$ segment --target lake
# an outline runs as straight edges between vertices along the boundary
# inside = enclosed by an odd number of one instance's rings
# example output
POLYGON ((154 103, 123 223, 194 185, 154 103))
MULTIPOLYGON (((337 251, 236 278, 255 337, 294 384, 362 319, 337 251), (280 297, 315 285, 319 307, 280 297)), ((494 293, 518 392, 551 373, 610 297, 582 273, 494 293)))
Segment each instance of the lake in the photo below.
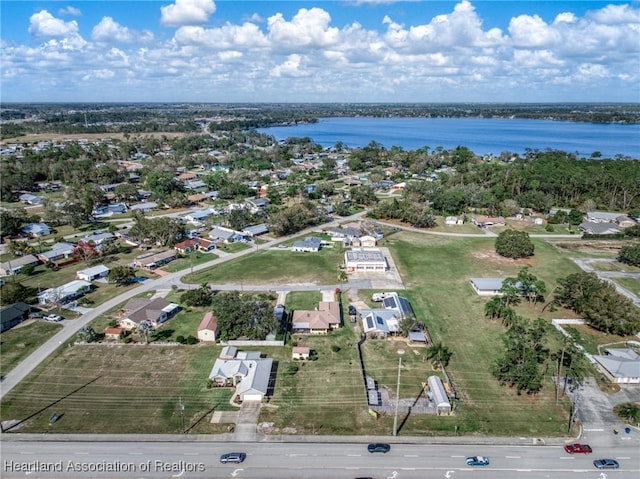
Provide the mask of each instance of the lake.
POLYGON ((640 158, 640 125, 572 122, 545 120, 480 118, 403 118, 332 117, 319 119, 318 123, 302 124, 295 126, 262 128, 257 130, 273 136, 279 141, 291 137, 308 137, 323 147, 331 147, 340 141, 348 147, 364 147, 373 140, 387 148, 396 146, 408 151, 428 146, 432 150, 439 146, 449 149, 464 145, 477 154, 499 154, 504 151, 523 154, 526 149, 541 150, 553 149, 576 153, 581 157, 590 157, 593 152, 598 151, 606 158, 612 158, 618 155, 640 158))

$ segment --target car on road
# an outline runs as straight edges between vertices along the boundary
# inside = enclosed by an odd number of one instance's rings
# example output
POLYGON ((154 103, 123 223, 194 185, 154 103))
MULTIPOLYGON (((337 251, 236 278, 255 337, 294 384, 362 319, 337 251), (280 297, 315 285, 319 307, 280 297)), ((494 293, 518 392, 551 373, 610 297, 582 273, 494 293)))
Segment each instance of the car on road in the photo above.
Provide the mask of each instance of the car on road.
POLYGON ((617 469, 619 468, 619 464, 616 460, 610 459, 598 459, 593 461, 594 466, 598 469, 617 469))
POLYGON ((373 444, 369 444, 367 449, 369 453, 386 453, 390 451, 391 447, 389 444, 383 443, 371 443, 373 444))
POLYGON ((490 462, 489 458, 485 456, 471 456, 466 458, 466 464, 470 466, 487 466, 491 463, 490 462))
POLYGON ((225 464, 228 463, 234 463, 238 464, 243 462, 246 458, 246 454, 241 452, 231 452, 233 453, 228 453, 221 455, 220 460, 220 462, 225 464))
POLYGON ((63 319, 60 315, 54 314, 50 314, 46 316, 45 315, 44 318, 46 321, 58 322, 63 320, 63 319))
POLYGON ((590 446, 586 444, 575 443, 573 444, 569 444, 564 446, 565 451, 570 454, 582 453, 583 454, 590 454, 592 453, 592 449, 590 446))

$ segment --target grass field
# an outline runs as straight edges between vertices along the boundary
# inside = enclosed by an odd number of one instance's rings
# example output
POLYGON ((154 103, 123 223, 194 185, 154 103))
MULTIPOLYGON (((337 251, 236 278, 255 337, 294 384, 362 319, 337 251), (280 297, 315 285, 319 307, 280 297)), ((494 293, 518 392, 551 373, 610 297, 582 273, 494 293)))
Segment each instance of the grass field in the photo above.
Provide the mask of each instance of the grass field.
POLYGON ((615 282, 620 284, 623 287, 635 294, 640 296, 640 280, 636 278, 626 278, 620 277, 614 279, 615 282))
POLYGON ((319 303, 322 299, 322 294, 318 291, 294 291, 287 294, 285 305, 288 311, 301 310, 313 310, 317 308, 319 303))
POLYGON ((161 267, 162 270, 170 273, 185 270, 203 263, 214 260, 219 257, 214 253, 206 253, 198 251, 194 251, 184 257, 180 257, 161 267))
POLYGON ((29 320, 13 328, 0 334, 0 377, 4 376, 20 362, 62 328, 60 324, 49 322, 42 320, 29 320))

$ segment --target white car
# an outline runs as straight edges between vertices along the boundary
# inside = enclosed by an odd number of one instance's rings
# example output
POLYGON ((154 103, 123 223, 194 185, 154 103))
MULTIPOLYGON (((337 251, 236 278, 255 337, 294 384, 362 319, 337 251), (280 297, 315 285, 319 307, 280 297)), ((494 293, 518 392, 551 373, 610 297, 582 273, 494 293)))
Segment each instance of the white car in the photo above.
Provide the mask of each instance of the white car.
POLYGON ((381 293, 374 293, 372 296, 371 300, 375 302, 380 302, 387 298, 388 297, 392 296, 393 293, 387 292, 383 292, 381 293))
POLYGON ((59 315, 55 314, 51 314, 44 317, 45 320, 55 322, 59 322, 63 320, 63 318, 59 315))

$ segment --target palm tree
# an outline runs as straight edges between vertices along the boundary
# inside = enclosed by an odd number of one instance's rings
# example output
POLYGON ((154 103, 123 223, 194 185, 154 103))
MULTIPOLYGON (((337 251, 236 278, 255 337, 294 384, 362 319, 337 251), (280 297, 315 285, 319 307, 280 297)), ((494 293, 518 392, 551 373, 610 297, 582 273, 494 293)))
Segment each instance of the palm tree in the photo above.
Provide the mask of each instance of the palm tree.
POLYGON ((439 364, 443 367, 447 366, 451 358, 452 354, 448 348, 441 343, 437 342, 427 349, 427 358, 432 360, 435 369, 439 364))
POLYGON ((348 276, 346 272, 344 270, 340 270, 338 274, 338 279, 339 281, 344 283, 345 282, 348 280, 348 276))
POLYGON ((83 342, 90 343, 96 340, 97 335, 95 331, 91 326, 87 325, 84 325, 78 332, 78 338, 83 342))
POLYGON ((146 344, 148 344, 150 335, 153 330, 153 327, 150 321, 146 320, 142 320, 136 327, 136 331, 139 336, 144 339, 146 344))
POLYGON ((636 423, 640 422, 640 404, 636 403, 624 403, 616 408, 616 412, 621 418, 625 419, 631 423, 636 423))

